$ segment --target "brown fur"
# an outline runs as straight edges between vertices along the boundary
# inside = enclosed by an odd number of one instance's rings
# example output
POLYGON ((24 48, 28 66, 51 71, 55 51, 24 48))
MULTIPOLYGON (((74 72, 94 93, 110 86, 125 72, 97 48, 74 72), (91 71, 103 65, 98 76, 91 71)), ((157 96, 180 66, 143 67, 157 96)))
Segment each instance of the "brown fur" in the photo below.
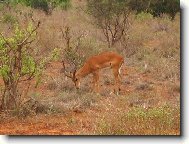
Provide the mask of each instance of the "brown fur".
POLYGON ((86 76, 91 73, 93 74, 93 81, 96 93, 97 92, 99 92, 99 70, 104 68, 109 67, 113 70, 113 72, 115 79, 115 85, 117 90, 121 88, 119 88, 120 81, 119 74, 119 70, 124 61, 123 57, 120 55, 114 52, 104 52, 100 54, 95 56, 90 57, 78 71, 77 70, 74 76, 74 82, 77 88, 78 88, 80 83, 80 79, 86 76))

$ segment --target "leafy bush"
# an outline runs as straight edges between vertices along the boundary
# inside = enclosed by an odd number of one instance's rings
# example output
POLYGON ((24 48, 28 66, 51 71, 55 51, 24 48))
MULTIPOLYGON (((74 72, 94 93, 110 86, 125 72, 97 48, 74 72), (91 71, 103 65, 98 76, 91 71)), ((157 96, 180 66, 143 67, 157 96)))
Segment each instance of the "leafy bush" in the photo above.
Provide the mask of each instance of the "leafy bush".
POLYGON ((71 7, 71 3, 70 0, 5 0, 8 2, 13 5, 19 4, 19 3, 24 5, 29 6, 35 9, 39 9, 44 11, 46 14, 50 14, 51 13, 53 8, 58 7, 59 7, 66 10, 71 7))
POLYGON ((149 13, 142 12, 136 15, 136 17, 137 19, 142 21, 147 20, 153 19, 153 15, 152 15, 149 13))
POLYGON ((176 13, 180 11, 180 1, 178 0, 171 0, 173 1, 167 0, 149 0, 151 1, 147 0, 131 0, 128 5, 132 10, 136 10, 138 12, 136 13, 145 12, 151 13, 154 16, 160 16, 164 13, 166 13, 170 15, 173 20, 174 18, 176 14, 176 13))
POLYGON ((38 23, 38 25, 34 28, 32 24, 29 24, 27 28, 25 29, 21 29, 17 24, 14 31, 14 32, 12 36, 7 38, 1 32, 0 43, 0 75, 3 79, 4 83, 4 91, 2 95, 1 106, 2 110, 7 108, 9 109, 13 108, 18 107, 21 101, 21 96, 22 92, 19 89, 18 85, 24 81, 29 81, 35 77, 38 73, 39 67, 39 62, 38 64, 35 57, 35 52, 31 51, 32 47, 30 46, 33 41, 35 40, 36 32, 37 28, 38 28, 40 23, 38 23))
POLYGON ((62 9, 66 10, 71 7, 71 1, 69 0, 49 0, 53 7, 60 7, 62 9))
POLYGON ((33 8, 37 9, 41 9, 48 14, 49 12, 49 6, 47 1, 45 0, 31 0, 29 1, 25 1, 25 2, 27 6, 31 6, 33 8))

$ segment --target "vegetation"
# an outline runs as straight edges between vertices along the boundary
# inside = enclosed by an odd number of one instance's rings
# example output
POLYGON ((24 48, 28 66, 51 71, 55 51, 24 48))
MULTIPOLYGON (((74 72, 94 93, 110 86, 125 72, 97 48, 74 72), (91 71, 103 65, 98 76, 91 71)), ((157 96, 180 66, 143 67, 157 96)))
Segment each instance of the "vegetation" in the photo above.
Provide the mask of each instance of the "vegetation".
POLYGON ((149 109, 147 110, 143 108, 139 108, 135 107, 130 109, 127 113, 119 113, 116 118, 114 116, 113 120, 108 117, 108 116, 99 121, 99 123, 98 127, 96 131, 96 134, 107 135, 146 135, 150 134, 155 135, 165 135, 169 134, 176 135, 175 130, 180 129, 179 125, 180 121, 180 117, 179 110, 178 108, 172 108, 168 106, 163 106, 161 107, 149 109), (172 117, 174 114, 174 118, 172 117))
POLYGON ((1 54, 0 63, 0 75, 2 76, 4 84, 4 88, 1 103, 1 109, 12 109, 16 108, 20 105, 22 92, 18 91, 19 89, 19 84, 24 81, 28 81, 30 80, 38 73, 37 69, 37 62, 34 57, 32 51, 33 47, 30 47, 31 43, 35 40, 36 31, 39 26, 40 22, 34 29, 31 24, 30 24, 26 30, 22 30, 17 26, 16 25, 15 30, 13 36, 9 38, 6 38, 1 32, 0 45, 0 56, 1 54))
POLYGON ((83 64, 85 59, 86 59, 85 55, 82 54, 81 47, 81 43, 83 36, 83 34, 79 35, 76 39, 74 43, 73 37, 70 31, 70 27, 66 26, 64 32, 62 29, 62 35, 66 44, 65 53, 64 52, 65 56, 65 59, 69 60, 67 61, 73 64, 74 66, 74 67, 78 68, 79 67, 83 64))
MULTIPOLYGON (((95 135, 99 134, 118 135, 180 135, 180 13, 174 9, 174 19, 171 18, 169 13, 161 9, 160 5, 155 8, 161 10, 161 14, 156 15, 151 6, 156 2, 162 4, 166 2, 152 0, 143 6, 150 6, 147 10, 141 9, 140 11, 128 5, 140 1, 131 0, 133 1, 118 0, 114 1, 104 0, 74 0, 70 1, 60 0, 43 0, 37 1, 33 0, 29 1, 20 0, 12 1, 5 0, 0 3, 0 100, 1 109, 0 114, 0 134, 34 134, 95 135), (81 89, 77 90, 74 86, 73 82, 62 73, 62 59, 65 63, 66 68, 72 69, 72 64, 78 68, 82 66, 86 59, 105 51, 115 51, 124 57, 124 64, 121 69, 121 90, 119 96, 113 93, 114 78, 110 69, 104 69, 100 71, 100 94, 92 92, 93 84, 91 74, 81 81, 81 89), (66 11, 57 7, 65 7, 66 11), (40 24, 36 23, 40 20, 40 24)), ((175 1, 171 1, 169 4, 175 3, 175 1)))
POLYGON ((88 13, 93 16, 97 25, 102 31, 106 39, 109 48, 111 47, 125 35, 127 34, 127 31, 129 26, 129 22, 128 17, 130 12, 128 9, 127 5, 127 1, 107 0, 103 1, 99 0, 98 1, 94 0, 88 0, 87 6, 88 8, 88 13))
POLYGON ((144 12, 150 13, 154 16, 156 16, 154 17, 160 16, 165 13, 170 15, 173 20, 174 18, 176 14, 176 13, 180 11, 180 1, 178 0, 132 0, 129 2, 129 6, 132 10, 136 10, 138 14, 139 13, 144 12))
POLYGON ((4 0, 3 2, 7 3, 9 6, 9 4, 12 5, 20 4, 25 5, 31 7, 35 9, 39 9, 42 10, 47 14, 51 14, 52 10, 56 7, 60 7, 61 9, 65 9, 65 10, 69 8, 71 5, 71 4, 70 0, 4 0))

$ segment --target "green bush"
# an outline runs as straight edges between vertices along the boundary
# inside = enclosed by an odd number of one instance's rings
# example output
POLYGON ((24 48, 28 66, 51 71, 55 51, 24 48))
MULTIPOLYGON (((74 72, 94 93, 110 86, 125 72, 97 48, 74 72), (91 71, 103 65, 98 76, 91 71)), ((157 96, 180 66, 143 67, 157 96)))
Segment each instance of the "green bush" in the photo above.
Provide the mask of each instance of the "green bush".
POLYGON ((44 11, 46 14, 50 14, 52 9, 52 8, 59 7, 62 9, 66 10, 71 7, 71 1, 69 0, 8 0, 6 1, 13 5, 19 4, 19 3, 23 5, 25 5, 31 7, 35 9, 39 9, 44 11))
POLYGON ((35 54, 31 52, 30 53, 31 48, 30 45, 35 39, 36 35, 36 31, 39 26, 39 24, 38 24, 35 29, 32 24, 29 24, 27 28, 28 29, 22 29, 17 25, 16 24, 15 29, 12 36, 10 37, 5 37, 1 32, 0 41, 0 75, 2 78, 4 82, 4 92, 2 95, 1 108, 5 109, 7 108, 11 109, 14 108, 18 108, 21 101, 20 97, 21 93, 19 87, 18 89, 18 85, 24 81, 30 81, 38 72, 38 66, 39 66, 36 61, 35 54))
POLYGON ((62 9, 66 10, 70 8, 71 6, 71 1, 69 0, 49 0, 51 3, 53 7, 60 7, 62 9))
POLYGON ((173 20, 174 18, 176 14, 176 13, 180 11, 180 1, 178 0, 149 0, 151 1, 147 0, 130 0, 128 6, 131 8, 129 9, 135 10, 138 12, 136 13, 146 12, 150 13, 154 16, 156 16, 154 17, 160 16, 165 13, 169 14, 173 20))
POLYGON ((27 6, 29 6, 36 9, 40 9, 47 13, 48 15, 49 11, 49 5, 47 0, 17 0, 17 3, 19 3, 23 4, 27 6))
POLYGON ((136 15, 136 17, 137 19, 142 21, 146 20, 150 20, 153 19, 153 15, 149 13, 142 12, 136 15))

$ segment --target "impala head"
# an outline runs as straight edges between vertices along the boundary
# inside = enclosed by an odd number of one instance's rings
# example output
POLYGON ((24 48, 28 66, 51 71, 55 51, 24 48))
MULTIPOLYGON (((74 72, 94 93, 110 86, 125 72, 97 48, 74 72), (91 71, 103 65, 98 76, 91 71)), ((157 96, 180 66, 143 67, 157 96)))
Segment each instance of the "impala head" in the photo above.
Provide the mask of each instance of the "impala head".
POLYGON ((66 71, 64 61, 62 61, 63 67, 63 71, 66 77, 71 78, 72 82, 73 81, 76 88, 79 89, 80 84, 80 80, 79 79, 76 75, 76 68, 73 69, 75 70, 68 72, 66 71))

